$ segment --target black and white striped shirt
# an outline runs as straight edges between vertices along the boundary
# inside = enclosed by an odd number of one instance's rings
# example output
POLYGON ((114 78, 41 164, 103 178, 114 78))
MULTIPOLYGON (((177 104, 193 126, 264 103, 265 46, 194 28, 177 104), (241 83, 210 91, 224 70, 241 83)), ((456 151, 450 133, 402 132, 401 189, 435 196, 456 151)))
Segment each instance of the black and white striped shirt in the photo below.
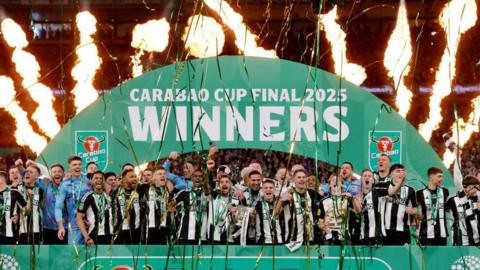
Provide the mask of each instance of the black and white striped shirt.
MULTIPOLYGON (((256 191, 250 188, 244 189, 244 193, 245 199, 239 202, 241 204, 251 208, 253 210, 263 197, 262 192, 259 190, 256 191)), ((248 225, 247 234, 247 242, 254 243, 256 242, 256 237, 257 233, 256 230, 256 225, 255 221, 252 217, 249 221, 248 225)))
POLYGON ((388 196, 388 188, 384 185, 376 185, 375 187, 371 188, 369 192, 363 196, 362 211, 357 215, 360 219, 360 239, 372 239, 377 237, 386 236, 385 228, 382 224, 382 216, 379 211, 379 199, 383 197, 388 196))
POLYGON ((415 208, 416 206, 415 192, 413 188, 409 186, 405 185, 400 188, 398 193, 392 196, 386 196, 381 198, 380 201, 384 200, 384 204, 380 203, 380 212, 382 215, 382 223, 384 227, 383 231, 389 230, 401 232, 409 232, 410 221, 410 217, 405 211, 407 207, 415 208))
POLYGON ((23 213, 19 213, 19 234, 30 233, 40 233, 43 228, 42 215, 43 199, 44 195, 43 190, 39 188, 37 184, 32 187, 25 187, 24 190, 23 197, 26 201, 31 203, 31 208, 29 212, 22 211, 23 213), (28 195, 28 190, 32 190, 33 194, 30 198, 28 195))
POLYGON ((324 240, 330 240, 334 238, 334 234, 338 236, 338 240, 342 240, 347 238, 349 232, 348 228, 349 224, 346 222, 350 214, 350 206, 349 198, 345 196, 329 196, 321 201, 319 207, 320 211, 319 219, 323 220, 325 224, 330 227, 324 232, 324 240))
POLYGON ((129 190, 122 188, 118 190, 116 195, 114 205, 116 218, 115 216, 116 225, 115 223, 116 230, 123 230, 121 231, 130 230, 135 230, 140 228, 140 220, 141 212, 138 193, 134 190, 129 190))
POLYGON ((178 193, 176 200, 177 209, 180 209, 180 222, 178 234, 178 239, 182 241, 202 241, 206 240, 208 225, 208 198, 201 190, 193 191, 183 190, 178 193))
POLYGON ((154 229, 166 228, 168 226, 169 218, 169 214, 167 210, 167 205, 170 199, 170 195, 166 187, 159 187, 152 185, 145 184, 138 187, 137 190, 139 194, 142 208, 143 208, 142 217, 144 216, 145 228, 154 229))
POLYGON ((477 208, 476 202, 470 198, 466 196, 465 192, 461 191, 457 195, 450 198, 447 201, 446 209, 447 209, 453 218, 453 241, 454 245, 462 246, 463 245, 474 245, 480 242, 479 227, 478 228, 477 216, 479 212, 477 208))
POLYGON ((256 240, 257 244, 281 244, 285 243, 285 224, 288 222, 285 220, 285 216, 282 211, 277 217, 273 217, 273 212, 275 200, 274 198, 271 203, 264 199, 257 203, 255 208, 256 212, 255 222, 256 228, 256 240))
POLYGON ((8 187, 0 192, 0 208, 1 206, 0 215, 0 235, 4 237, 14 237, 18 230, 17 226, 12 221, 11 219, 16 213, 19 217, 21 214, 21 207, 26 207, 26 202, 21 194, 16 190, 14 190, 8 187))
POLYGON ((314 231, 315 221, 317 220, 316 215, 318 207, 318 202, 322 199, 321 195, 311 190, 307 190, 302 194, 295 191, 295 188, 291 187, 286 192, 292 192, 293 199, 286 205, 283 208, 283 213, 287 221, 285 229, 286 238, 284 239, 288 242, 306 243, 314 241, 314 231))
POLYGON ((382 177, 380 175, 378 171, 377 171, 373 173, 373 177, 375 181, 375 183, 383 183, 388 182, 388 176, 382 177))
POLYGON ((210 198, 208 214, 208 219, 209 229, 208 238, 216 242, 219 242, 224 244, 228 242, 233 243, 234 241, 234 234, 237 230, 236 221, 234 215, 229 211, 228 206, 230 204, 237 207, 239 203, 238 199, 234 199, 232 195, 224 196, 217 192, 213 191, 210 198))
POLYGON ((446 238, 448 234, 446 227, 445 208, 446 202, 449 195, 448 191, 445 187, 440 187, 434 190, 427 188, 417 191, 416 195, 418 204, 421 208, 421 210, 423 217, 421 221, 419 229, 417 233, 420 239, 433 239, 446 238))
POLYGON ((90 238, 94 239, 98 236, 113 235, 114 231, 112 211, 110 197, 103 192, 99 194, 93 191, 90 191, 84 195, 79 205, 78 212, 85 214, 85 218, 92 224, 88 229, 87 233, 89 234, 90 238))

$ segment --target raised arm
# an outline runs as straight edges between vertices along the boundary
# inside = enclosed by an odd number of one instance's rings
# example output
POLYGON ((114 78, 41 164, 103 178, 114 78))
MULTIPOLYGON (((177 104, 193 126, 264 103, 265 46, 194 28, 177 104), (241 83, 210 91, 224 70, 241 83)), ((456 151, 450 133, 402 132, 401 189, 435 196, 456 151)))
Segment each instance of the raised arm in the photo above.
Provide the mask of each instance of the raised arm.
POLYGON ((290 192, 286 192, 288 193, 283 194, 280 198, 276 203, 273 211, 273 215, 274 217, 278 216, 281 212, 285 204, 291 201, 293 197, 291 193, 290 192))
MULTIPOLYGON (((402 186, 402 184, 400 184, 394 185, 392 181, 392 185, 388 188, 388 195, 391 196, 395 195, 401 188, 402 186)), ((405 181, 405 180, 406 179, 402 180, 405 181)))
POLYGON ((357 214, 361 212, 362 211, 363 203, 363 195, 361 192, 356 195, 356 196, 353 197, 353 212, 357 214))
MULTIPOLYGON (((165 170, 167 175, 167 179, 176 187, 179 188, 179 186, 182 180, 183 180, 182 177, 175 174, 171 173, 171 165, 169 160, 167 160, 163 163, 163 167, 165 170)), ((185 186, 186 188, 186 185, 185 186)))
POLYGON ((463 190, 463 184, 462 186, 463 178, 461 171, 460 163, 461 161, 460 156, 459 154, 458 159, 455 159, 453 167, 453 178, 455 186, 458 192, 463 190))

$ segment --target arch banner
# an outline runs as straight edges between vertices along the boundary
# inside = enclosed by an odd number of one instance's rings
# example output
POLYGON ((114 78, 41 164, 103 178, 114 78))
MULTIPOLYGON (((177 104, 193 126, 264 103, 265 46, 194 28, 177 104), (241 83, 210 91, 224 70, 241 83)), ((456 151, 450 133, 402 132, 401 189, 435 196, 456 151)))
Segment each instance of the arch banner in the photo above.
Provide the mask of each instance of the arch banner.
POLYGON ((387 153, 395 163, 402 163, 407 167, 409 184, 417 188, 427 181, 426 170, 433 165, 445 171, 445 185, 452 187, 453 183, 450 175, 433 149, 404 118, 395 112, 389 111, 388 105, 365 90, 328 72, 302 64, 284 60, 237 56, 224 56, 177 63, 163 67, 123 83, 91 104, 68 123, 49 144, 36 160, 46 165, 56 162, 64 163, 72 153, 81 156, 85 162, 96 161, 100 169, 118 171, 124 162, 139 164, 165 157, 173 150, 183 153, 207 149, 213 141, 220 149, 245 148, 290 152, 333 164, 349 160, 357 173, 364 168, 376 169, 378 156, 382 153, 387 153))

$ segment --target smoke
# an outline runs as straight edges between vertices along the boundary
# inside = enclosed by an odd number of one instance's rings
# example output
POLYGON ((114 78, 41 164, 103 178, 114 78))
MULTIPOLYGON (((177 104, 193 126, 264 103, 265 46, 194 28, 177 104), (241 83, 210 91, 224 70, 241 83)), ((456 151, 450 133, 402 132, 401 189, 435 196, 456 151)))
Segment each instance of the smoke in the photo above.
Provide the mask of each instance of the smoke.
POLYGON ((0 21, 2 21, 7 18, 8 18, 7 13, 1 5, 0 8, 0 21))

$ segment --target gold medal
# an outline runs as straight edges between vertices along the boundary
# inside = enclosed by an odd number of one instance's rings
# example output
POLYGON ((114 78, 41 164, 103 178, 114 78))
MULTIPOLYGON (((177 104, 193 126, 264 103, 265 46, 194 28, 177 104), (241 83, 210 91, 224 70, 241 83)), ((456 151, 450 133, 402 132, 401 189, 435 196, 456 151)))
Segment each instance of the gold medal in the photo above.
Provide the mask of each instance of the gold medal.
POLYGON ((160 222, 161 226, 166 220, 166 216, 165 215, 161 215, 160 222))

